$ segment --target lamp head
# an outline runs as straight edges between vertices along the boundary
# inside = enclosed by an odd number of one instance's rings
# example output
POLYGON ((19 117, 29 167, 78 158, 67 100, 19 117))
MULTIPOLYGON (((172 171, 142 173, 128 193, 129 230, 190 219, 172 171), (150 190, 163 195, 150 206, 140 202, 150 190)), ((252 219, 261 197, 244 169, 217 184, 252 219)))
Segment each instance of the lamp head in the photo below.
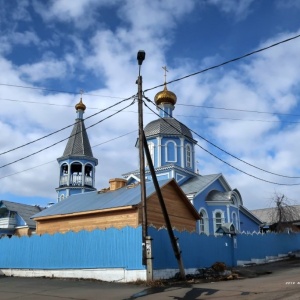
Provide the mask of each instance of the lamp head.
POLYGON ((137 54, 138 65, 142 65, 142 63, 145 59, 145 51, 141 50, 139 50, 137 54))

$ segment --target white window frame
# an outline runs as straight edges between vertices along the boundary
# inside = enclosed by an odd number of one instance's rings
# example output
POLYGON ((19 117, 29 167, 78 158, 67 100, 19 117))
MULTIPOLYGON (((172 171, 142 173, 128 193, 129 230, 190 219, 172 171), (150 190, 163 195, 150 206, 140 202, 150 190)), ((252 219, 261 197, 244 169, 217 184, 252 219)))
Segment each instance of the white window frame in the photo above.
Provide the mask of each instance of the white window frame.
POLYGON ((165 144, 165 161, 168 162, 177 162, 177 146, 176 142, 172 141, 167 141, 165 144), (169 144, 173 144, 174 150, 174 160, 169 159, 169 155, 168 146, 169 144))
MULTIPOLYGON (((155 166, 155 162, 154 157, 155 146, 153 142, 149 142, 148 145, 149 152, 153 163, 153 166, 155 166)), ((146 158, 146 165, 149 166, 148 160, 146 158)))
POLYGON ((225 223, 224 211, 223 211, 220 209, 213 211, 213 220, 214 234, 216 234, 216 230, 220 227, 218 226, 219 224, 222 225, 224 223, 225 223), (216 216, 219 212, 221 216, 222 217, 218 218, 219 220, 220 218, 220 224, 219 221, 217 224, 217 217, 216 216))
POLYGON ((203 214, 203 218, 199 220, 199 234, 204 234, 209 235, 209 222, 208 215, 207 211, 203 208, 200 208, 199 213, 199 215, 203 214), (202 230, 201 228, 202 226, 202 230))
POLYGON ((191 145, 187 144, 186 147, 186 165, 188 168, 192 168, 192 152, 191 145))

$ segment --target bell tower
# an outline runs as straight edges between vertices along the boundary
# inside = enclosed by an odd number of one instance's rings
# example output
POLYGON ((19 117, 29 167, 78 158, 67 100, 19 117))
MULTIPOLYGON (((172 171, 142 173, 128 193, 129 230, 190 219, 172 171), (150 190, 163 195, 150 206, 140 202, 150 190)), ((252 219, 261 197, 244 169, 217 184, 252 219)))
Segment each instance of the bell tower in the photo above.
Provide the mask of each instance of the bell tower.
POLYGON ((58 158, 57 160, 59 164, 59 187, 56 188, 58 202, 63 200, 69 196, 75 194, 88 192, 96 190, 94 186, 95 182, 95 168, 98 163, 98 159, 94 158, 85 126, 83 117, 86 107, 82 100, 82 94, 80 100, 75 106, 77 117, 62 157, 58 158))

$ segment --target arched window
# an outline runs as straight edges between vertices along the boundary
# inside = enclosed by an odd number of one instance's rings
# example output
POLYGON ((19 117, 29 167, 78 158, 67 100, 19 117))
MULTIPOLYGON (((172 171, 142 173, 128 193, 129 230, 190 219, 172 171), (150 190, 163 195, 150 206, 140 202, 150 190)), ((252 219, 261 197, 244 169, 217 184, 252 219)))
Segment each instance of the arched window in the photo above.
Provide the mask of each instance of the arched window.
POLYGON ((82 186, 82 164, 78 162, 75 162, 71 164, 71 176, 70 185, 75 186, 82 186))
POLYGON ((93 186, 93 166, 91 164, 87 164, 86 166, 85 164, 85 180, 84 178, 85 182, 85 185, 92 186, 93 186))
POLYGON ((166 161, 169 162, 176 162, 177 160, 176 161, 177 154, 177 150, 176 143, 173 141, 168 141, 166 144, 166 161))
POLYGON ((238 220, 236 212, 232 212, 232 222, 235 227, 236 231, 237 230, 239 229, 238 224, 238 220))
POLYGON ((193 167, 192 166, 192 160, 191 151, 191 147, 190 145, 186 145, 186 166, 189 168, 193 167))
POLYGON ((201 209, 199 215, 200 215, 199 226, 199 233, 201 234, 205 234, 209 235, 209 228, 208 215, 205 209, 201 209))
POLYGON ((61 169, 60 182, 60 186, 64 186, 68 185, 68 173, 69 171, 68 164, 65 163, 61 165, 61 169))
MULTIPOLYGON (((154 166, 155 166, 154 157, 154 143, 150 142, 148 143, 148 147, 150 154, 153 165, 154 166)), ((146 159, 146 165, 149 165, 148 161, 146 159)))
POLYGON ((65 197, 64 198, 64 194, 62 194, 59 199, 59 201, 63 201, 65 197))
POLYGON ((218 228, 224 223, 225 219, 224 220, 224 215, 223 211, 219 210, 217 210, 213 212, 214 226, 214 234, 218 228))

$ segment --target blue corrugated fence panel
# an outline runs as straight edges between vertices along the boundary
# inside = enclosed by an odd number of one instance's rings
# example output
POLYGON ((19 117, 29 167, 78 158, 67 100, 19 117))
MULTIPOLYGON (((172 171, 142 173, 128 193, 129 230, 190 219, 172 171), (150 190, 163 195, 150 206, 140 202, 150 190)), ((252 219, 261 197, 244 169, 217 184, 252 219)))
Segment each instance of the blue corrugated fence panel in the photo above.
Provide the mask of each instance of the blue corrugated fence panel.
POLYGON ((92 268, 115 268, 138 269, 145 269, 142 265, 142 234, 141 227, 136 228, 126 227, 121 229, 110 228, 106 230, 95 230, 91 232, 83 231, 75 233, 71 232, 63 234, 58 233, 53 235, 46 234, 41 236, 4 238, 0 240, 0 247, 1 251, 0 260, 0 268, 26 268, 47 269, 92 268))

